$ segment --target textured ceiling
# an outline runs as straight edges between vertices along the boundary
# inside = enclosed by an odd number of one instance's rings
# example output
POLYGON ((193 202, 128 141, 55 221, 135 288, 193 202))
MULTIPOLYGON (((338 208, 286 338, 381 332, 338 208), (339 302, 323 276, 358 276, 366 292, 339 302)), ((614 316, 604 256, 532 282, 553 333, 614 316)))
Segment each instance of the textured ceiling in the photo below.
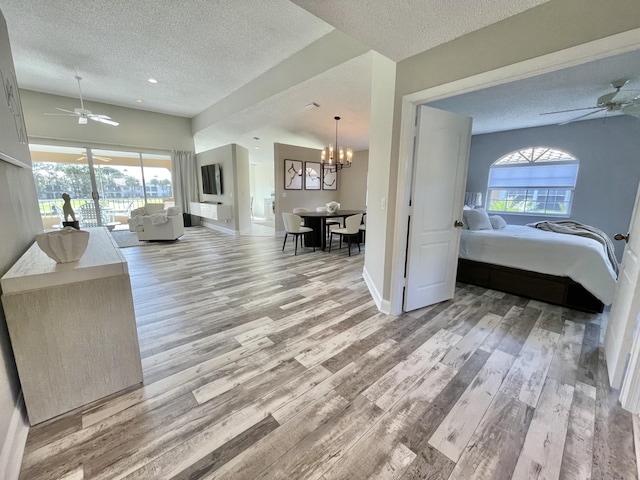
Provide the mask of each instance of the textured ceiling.
POLYGON ((75 73, 83 77, 82 86, 85 97, 91 100, 189 117, 198 113, 332 30, 330 26, 287 0, 180 1, 170 0, 0 0, 0 7, 7 21, 18 81, 21 88, 73 97, 78 95, 75 73), (154 86, 146 81, 152 76, 160 82, 154 86), (135 99, 143 99, 143 104, 136 104, 135 99))
MULTIPOLYGON (((547 115, 540 115, 542 113, 596 106, 596 101, 601 95, 615 91, 610 85, 613 80, 624 79, 629 80, 615 101, 630 100, 640 95, 640 51, 633 51, 600 60, 506 84, 430 103, 433 107, 467 115, 473 117, 473 134, 479 134, 560 123, 572 120, 591 111, 585 110, 547 115)), ((604 118, 621 114, 603 111, 584 119, 604 118)))
POLYGON ((335 27, 346 32, 353 37, 371 46, 371 48, 398 62, 409 57, 547 2, 550 0, 459 0, 453 1, 431 0, 403 0, 399 1, 385 0, 291 0, 335 27))
MULTIPOLYGON (((336 27, 387 56, 398 61, 541 4, 546 0, 462 0, 450 3, 439 0, 404 0, 398 3, 386 0, 282 0, 191 0, 179 2, 174 0, 0 0, 0 7, 7 21, 19 85, 23 88, 77 98, 76 73, 83 77, 83 93, 88 100, 189 117, 195 116, 252 81, 268 83, 263 74, 325 35, 336 27), (150 76, 159 79, 157 86, 146 82, 150 76)), ((251 149, 254 160, 273 160, 273 141, 318 148, 332 140, 334 133, 333 116, 340 115, 340 142, 359 150, 368 148, 371 77, 371 54, 365 54, 248 107, 229 108, 233 113, 201 130, 195 136, 196 149, 200 151, 233 141, 251 149), (307 112, 303 106, 315 101, 322 107, 307 112)), ((594 105, 597 97, 610 91, 609 82, 619 78, 637 79, 625 88, 639 88, 640 57, 635 53, 437 102, 438 107, 474 116, 474 133, 482 133, 555 123, 573 118, 569 115, 539 116, 544 112, 594 105)))

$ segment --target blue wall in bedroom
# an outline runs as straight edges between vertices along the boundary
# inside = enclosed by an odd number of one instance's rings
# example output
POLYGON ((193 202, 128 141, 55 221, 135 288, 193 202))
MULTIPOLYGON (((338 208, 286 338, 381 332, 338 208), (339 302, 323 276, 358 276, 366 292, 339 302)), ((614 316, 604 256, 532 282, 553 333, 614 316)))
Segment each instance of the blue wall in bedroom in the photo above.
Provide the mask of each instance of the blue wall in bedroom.
MULTIPOLYGON (((611 237, 617 232, 626 233, 630 221, 636 193, 640 179, 640 119, 628 116, 618 116, 612 118, 582 121, 560 126, 547 126, 472 136, 471 148, 466 191, 482 192, 485 203, 489 169, 492 163, 505 154, 529 146, 547 146, 567 151, 580 160, 580 164, 575 194, 570 218, 600 228, 611 237)), ((525 224, 540 220, 547 217, 501 214, 509 224, 525 224)), ((619 261, 624 248, 623 242, 614 242, 619 261)))

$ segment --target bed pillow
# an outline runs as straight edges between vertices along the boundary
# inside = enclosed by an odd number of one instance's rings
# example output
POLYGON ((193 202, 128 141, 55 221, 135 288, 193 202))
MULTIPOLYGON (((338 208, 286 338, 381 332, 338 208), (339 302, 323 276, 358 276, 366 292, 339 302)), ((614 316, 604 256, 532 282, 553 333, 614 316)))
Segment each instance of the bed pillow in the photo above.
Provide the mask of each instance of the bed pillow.
POLYGON ((478 208, 480 209, 467 210, 463 210, 463 223, 468 226, 469 230, 489 230, 493 229, 489 218, 487 213, 484 209, 478 208))
POLYGON ((500 216, 498 215, 488 217, 493 228, 494 229, 502 229, 506 227, 507 225, 506 221, 500 216))

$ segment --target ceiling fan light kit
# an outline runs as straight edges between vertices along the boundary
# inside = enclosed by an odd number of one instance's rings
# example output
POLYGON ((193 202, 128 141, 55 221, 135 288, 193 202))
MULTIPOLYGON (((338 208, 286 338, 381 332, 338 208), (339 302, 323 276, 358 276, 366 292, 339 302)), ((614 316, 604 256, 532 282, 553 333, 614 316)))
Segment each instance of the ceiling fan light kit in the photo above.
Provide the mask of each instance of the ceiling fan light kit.
POLYGON ((107 115, 94 114, 89 110, 84 108, 81 86, 80 82, 82 78, 76 75, 74 78, 77 80, 78 84, 80 103, 81 104, 80 108, 76 108, 72 111, 56 107, 56 109, 65 113, 46 113, 43 115, 52 116, 73 116, 78 118, 78 125, 86 125, 89 119, 96 122, 118 127, 119 123, 113 120, 107 115))
POLYGON ((615 80, 610 84, 616 91, 607 93, 599 97, 596 102, 596 106, 542 113, 541 115, 546 115, 587 110, 591 110, 590 112, 560 123, 557 125, 563 125, 584 119, 590 116, 604 111, 611 112, 620 112, 623 114, 640 118, 640 95, 630 100, 616 100, 620 93, 625 93, 634 90, 626 90, 621 92, 622 88, 630 81, 626 79, 615 80))

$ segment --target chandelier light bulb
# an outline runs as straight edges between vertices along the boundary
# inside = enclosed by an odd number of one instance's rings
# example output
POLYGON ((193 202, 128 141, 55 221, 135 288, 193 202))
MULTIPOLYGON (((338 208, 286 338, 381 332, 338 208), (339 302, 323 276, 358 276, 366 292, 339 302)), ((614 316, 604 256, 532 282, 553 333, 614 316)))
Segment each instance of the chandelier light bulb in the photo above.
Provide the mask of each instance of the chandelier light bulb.
POLYGON ((328 164, 329 166, 328 171, 335 172, 343 168, 347 168, 351 167, 353 152, 351 148, 340 147, 338 143, 338 122, 341 118, 337 116, 333 118, 336 122, 335 144, 330 142, 321 152, 321 163, 324 165, 328 164))

